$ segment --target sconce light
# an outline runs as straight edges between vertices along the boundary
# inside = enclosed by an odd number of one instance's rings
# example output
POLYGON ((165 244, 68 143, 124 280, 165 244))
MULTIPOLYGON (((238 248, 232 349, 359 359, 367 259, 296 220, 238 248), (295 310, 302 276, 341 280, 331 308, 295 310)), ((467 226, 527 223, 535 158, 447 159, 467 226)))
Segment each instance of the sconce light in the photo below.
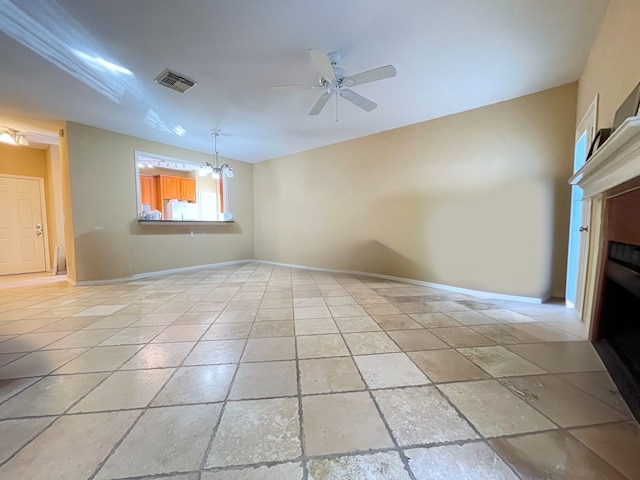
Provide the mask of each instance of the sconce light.
POLYGON ((11 145, 15 145, 28 146, 29 143, 26 137, 23 133, 16 130, 7 128, 3 128, 0 132, 0 142, 11 145))

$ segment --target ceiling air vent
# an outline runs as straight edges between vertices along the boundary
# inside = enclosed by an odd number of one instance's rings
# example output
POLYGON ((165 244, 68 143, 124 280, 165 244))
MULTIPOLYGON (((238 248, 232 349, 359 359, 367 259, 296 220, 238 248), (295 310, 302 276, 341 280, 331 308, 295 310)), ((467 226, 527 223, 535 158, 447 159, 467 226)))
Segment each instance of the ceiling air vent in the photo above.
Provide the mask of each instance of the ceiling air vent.
POLYGON ((172 89, 181 93, 184 93, 192 87, 197 83, 167 69, 166 69, 158 75, 154 80, 161 85, 172 89))

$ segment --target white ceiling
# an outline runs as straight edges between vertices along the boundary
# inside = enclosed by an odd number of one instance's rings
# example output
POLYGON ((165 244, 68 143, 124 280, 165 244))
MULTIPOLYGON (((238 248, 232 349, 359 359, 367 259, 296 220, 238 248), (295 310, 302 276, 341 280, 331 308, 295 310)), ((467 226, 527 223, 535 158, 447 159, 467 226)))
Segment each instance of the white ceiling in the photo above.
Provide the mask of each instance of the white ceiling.
POLYGON ((0 125, 26 130, 35 142, 55 142, 59 120, 68 120, 202 152, 213 152, 212 131, 219 131, 218 148, 221 156, 249 162, 257 162, 483 106, 577 81, 606 7, 606 0, 176 0, 0 0, 0 125), (349 75, 392 63, 398 76, 352 88, 379 105, 370 113, 341 100, 337 123, 335 103, 330 102, 317 117, 307 115, 322 91, 311 89, 272 89, 272 85, 317 83, 318 75, 306 50, 311 48, 342 53, 340 65, 349 75), (159 85, 152 80, 167 67, 199 83, 184 95, 159 85))

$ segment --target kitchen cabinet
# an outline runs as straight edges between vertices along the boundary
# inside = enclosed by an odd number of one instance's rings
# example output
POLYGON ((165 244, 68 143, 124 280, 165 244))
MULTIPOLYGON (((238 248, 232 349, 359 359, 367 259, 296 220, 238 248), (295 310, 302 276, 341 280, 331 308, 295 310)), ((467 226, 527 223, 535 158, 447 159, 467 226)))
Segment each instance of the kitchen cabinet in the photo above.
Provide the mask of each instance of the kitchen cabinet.
POLYGON ((174 199, 183 200, 192 202, 196 202, 196 184, 195 179, 191 178, 180 177, 164 175, 157 175, 159 189, 158 196, 161 200, 174 199))
POLYGON ((140 175, 140 201, 141 205, 149 205, 149 209, 152 211, 158 209, 157 196, 157 187, 156 180, 153 176, 149 175, 140 175))
POLYGON ((180 199, 192 202, 196 202, 196 183, 194 179, 184 178, 180 178, 180 199))

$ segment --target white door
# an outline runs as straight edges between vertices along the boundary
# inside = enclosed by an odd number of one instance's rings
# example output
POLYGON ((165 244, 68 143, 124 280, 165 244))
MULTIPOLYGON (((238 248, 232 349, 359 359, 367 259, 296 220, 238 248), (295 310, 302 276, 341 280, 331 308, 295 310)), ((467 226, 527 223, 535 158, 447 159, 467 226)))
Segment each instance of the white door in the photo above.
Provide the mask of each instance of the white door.
MULTIPOLYGON (((584 298, 589 240, 590 202, 583 200, 583 193, 581 187, 572 186, 570 223, 565 300, 568 307, 575 308, 581 319, 584 298)), ((584 165, 588 151, 595 135, 597 112, 597 98, 596 96, 576 130, 574 153, 574 173, 584 165)))
POLYGON ((35 179, 0 176, 0 275, 36 272, 46 271, 42 205, 41 198, 41 180, 35 179))

